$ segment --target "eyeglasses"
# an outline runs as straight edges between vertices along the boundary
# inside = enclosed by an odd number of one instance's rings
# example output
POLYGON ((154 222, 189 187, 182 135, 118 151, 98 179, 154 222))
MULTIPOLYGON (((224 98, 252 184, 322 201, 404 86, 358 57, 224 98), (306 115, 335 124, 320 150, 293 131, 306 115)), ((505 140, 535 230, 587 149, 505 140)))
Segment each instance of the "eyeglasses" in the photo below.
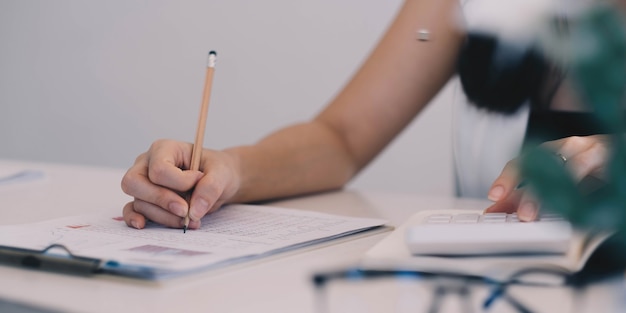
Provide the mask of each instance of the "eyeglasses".
MULTIPOLYGON (((316 273, 312 278, 316 292, 317 313, 352 312, 425 312, 434 313, 444 311, 469 313, 473 312, 498 311, 497 306, 509 306, 508 311, 524 313, 537 312, 528 305, 512 292, 508 292, 512 285, 541 294, 541 299, 568 299, 573 309, 578 287, 582 281, 575 276, 560 271, 541 268, 529 268, 515 273, 504 281, 500 281, 479 276, 399 270, 374 270, 353 268, 342 270, 316 273)), ((551 309, 546 308, 544 312, 563 311, 573 311, 563 308, 568 304, 558 301, 547 306, 557 306, 551 309)))

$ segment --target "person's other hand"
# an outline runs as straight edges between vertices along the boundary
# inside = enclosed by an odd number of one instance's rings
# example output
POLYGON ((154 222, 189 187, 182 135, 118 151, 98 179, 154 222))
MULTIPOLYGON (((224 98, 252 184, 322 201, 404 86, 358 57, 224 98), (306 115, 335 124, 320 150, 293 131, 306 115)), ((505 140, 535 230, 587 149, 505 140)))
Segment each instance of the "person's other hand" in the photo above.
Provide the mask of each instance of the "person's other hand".
MULTIPOLYGON (((570 172, 575 182, 579 182, 587 176, 602 178, 605 174, 605 168, 609 155, 609 139, 607 135, 595 135, 580 137, 576 136, 543 143, 542 146, 554 152, 555 156, 561 159, 566 167, 570 172)), ((522 221, 531 221, 536 219, 539 211, 540 205, 536 198, 525 188, 517 188, 521 181, 518 166, 518 159, 513 159, 507 163, 500 175, 493 183, 488 194, 488 199, 496 202, 484 212, 495 212, 518 213, 518 218, 522 221)))
POLYGON ((216 210, 236 193, 239 184, 238 177, 233 158, 225 152, 207 150, 203 150, 199 171, 184 170, 189 167, 191 158, 192 144, 168 140, 158 140, 153 143, 148 151, 138 156, 134 164, 127 172, 121 182, 122 190, 127 194, 134 197, 134 201, 127 203, 123 209, 123 214, 126 224, 138 229, 144 229, 147 219, 169 227, 178 228, 183 227, 183 219, 189 210, 190 221, 189 228, 194 229, 200 227, 200 219, 206 214, 216 210), (188 206, 186 193, 194 189, 188 206))

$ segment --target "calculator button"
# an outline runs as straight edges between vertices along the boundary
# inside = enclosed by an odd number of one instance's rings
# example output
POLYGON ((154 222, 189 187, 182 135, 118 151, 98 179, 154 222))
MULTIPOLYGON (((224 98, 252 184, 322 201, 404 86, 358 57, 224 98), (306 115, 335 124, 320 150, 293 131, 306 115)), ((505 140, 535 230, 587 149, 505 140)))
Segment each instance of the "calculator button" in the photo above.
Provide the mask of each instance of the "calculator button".
POLYGON ((541 213, 538 219, 539 221, 546 222, 556 222, 565 221, 565 220, 562 215, 552 213, 544 212, 546 213, 541 213))
POLYGON ((562 216, 558 214, 550 213, 541 213, 540 216, 542 218, 562 218, 562 216))
POLYGON ((510 223, 514 223, 519 222, 519 218, 518 218, 517 214, 509 214, 508 216, 507 214, 506 221, 510 223))
POLYGON ((490 213, 486 213, 482 214, 482 216, 491 218, 500 217, 506 217, 507 215, 507 213, 499 212, 494 212, 490 213))
POLYGON ((454 222, 457 223, 477 223, 479 219, 480 214, 457 214, 454 218, 454 222))
POLYGON ((505 223, 506 221, 506 219, 504 218, 500 219, 484 219, 480 221, 483 223, 505 223))
POLYGON ((428 224, 445 224, 450 223, 452 219, 452 215, 448 215, 439 214, 435 215, 431 215, 427 217, 425 222, 428 224))
POLYGON ((551 222, 560 221, 564 221, 563 217, 556 216, 554 217, 542 217, 544 216, 540 217, 539 221, 544 222, 551 222))
POLYGON ((485 223, 502 223, 506 222, 506 213, 486 213, 481 216, 480 221, 480 222, 485 223))

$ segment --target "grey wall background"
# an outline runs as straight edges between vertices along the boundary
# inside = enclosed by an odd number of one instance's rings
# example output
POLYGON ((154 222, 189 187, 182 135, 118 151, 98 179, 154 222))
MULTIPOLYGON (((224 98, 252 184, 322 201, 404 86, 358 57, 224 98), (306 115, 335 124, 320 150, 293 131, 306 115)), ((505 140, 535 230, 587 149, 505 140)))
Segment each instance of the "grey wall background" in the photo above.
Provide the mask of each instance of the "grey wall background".
MULTIPOLYGON (((401 0, 216 0, 194 1, 117 0, 99 1, 67 0, 0 0, 0 158, 69 163, 125 168, 158 137, 192 141, 201 97, 207 51, 216 50, 219 54, 204 146, 218 149, 234 145, 252 143, 278 127, 309 119, 336 95, 372 49, 401 5, 401 0)), ((444 93, 377 159, 350 184, 356 188, 447 195, 453 193, 449 94, 444 93)))

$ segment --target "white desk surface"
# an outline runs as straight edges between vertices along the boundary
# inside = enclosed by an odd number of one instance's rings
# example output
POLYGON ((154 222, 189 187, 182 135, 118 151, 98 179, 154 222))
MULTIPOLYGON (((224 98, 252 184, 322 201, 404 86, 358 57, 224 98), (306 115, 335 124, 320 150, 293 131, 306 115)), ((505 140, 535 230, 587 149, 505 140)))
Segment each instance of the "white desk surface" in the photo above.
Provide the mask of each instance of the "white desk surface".
MULTIPOLYGON (((0 300, 26 304, 54 311, 71 312, 315 312, 315 295, 310 276, 316 271, 344 267, 355 263, 362 254, 387 234, 378 232, 338 241, 313 248, 276 255, 269 258, 190 276, 157 282, 102 275, 79 277, 0 266, 0 300)), ((121 191, 120 182, 125 170, 0 160, 0 168, 41 169, 45 174, 44 178, 28 182, 0 185, 0 224, 17 224, 91 212, 121 212, 123 205, 131 199, 121 191)), ((346 190, 286 200, 270 203, 276 206, 356 216, 384 218, 392 225, 398 225, 415 212, 423 209, 482 208, 489 202, 423 196, 417 195, 346 190)), ((541 290, 520 288, 517 297, 536 303, 533 307, 546 312, 571 312, 576 305, 576 312, 600 312, 597 307, 618 311, 625 308, 623 280, 619 279, 586 290, 582 304, 575 301, 572 292, 564 291, 548 297, 541 290)), ((503 305, 496 311, 515 312, 509 306, 503 305)), ((459 309, 453 305, 443 311, 455 312, 459 309)), ((374 292, 372 301, 384 296, 374 292)))

